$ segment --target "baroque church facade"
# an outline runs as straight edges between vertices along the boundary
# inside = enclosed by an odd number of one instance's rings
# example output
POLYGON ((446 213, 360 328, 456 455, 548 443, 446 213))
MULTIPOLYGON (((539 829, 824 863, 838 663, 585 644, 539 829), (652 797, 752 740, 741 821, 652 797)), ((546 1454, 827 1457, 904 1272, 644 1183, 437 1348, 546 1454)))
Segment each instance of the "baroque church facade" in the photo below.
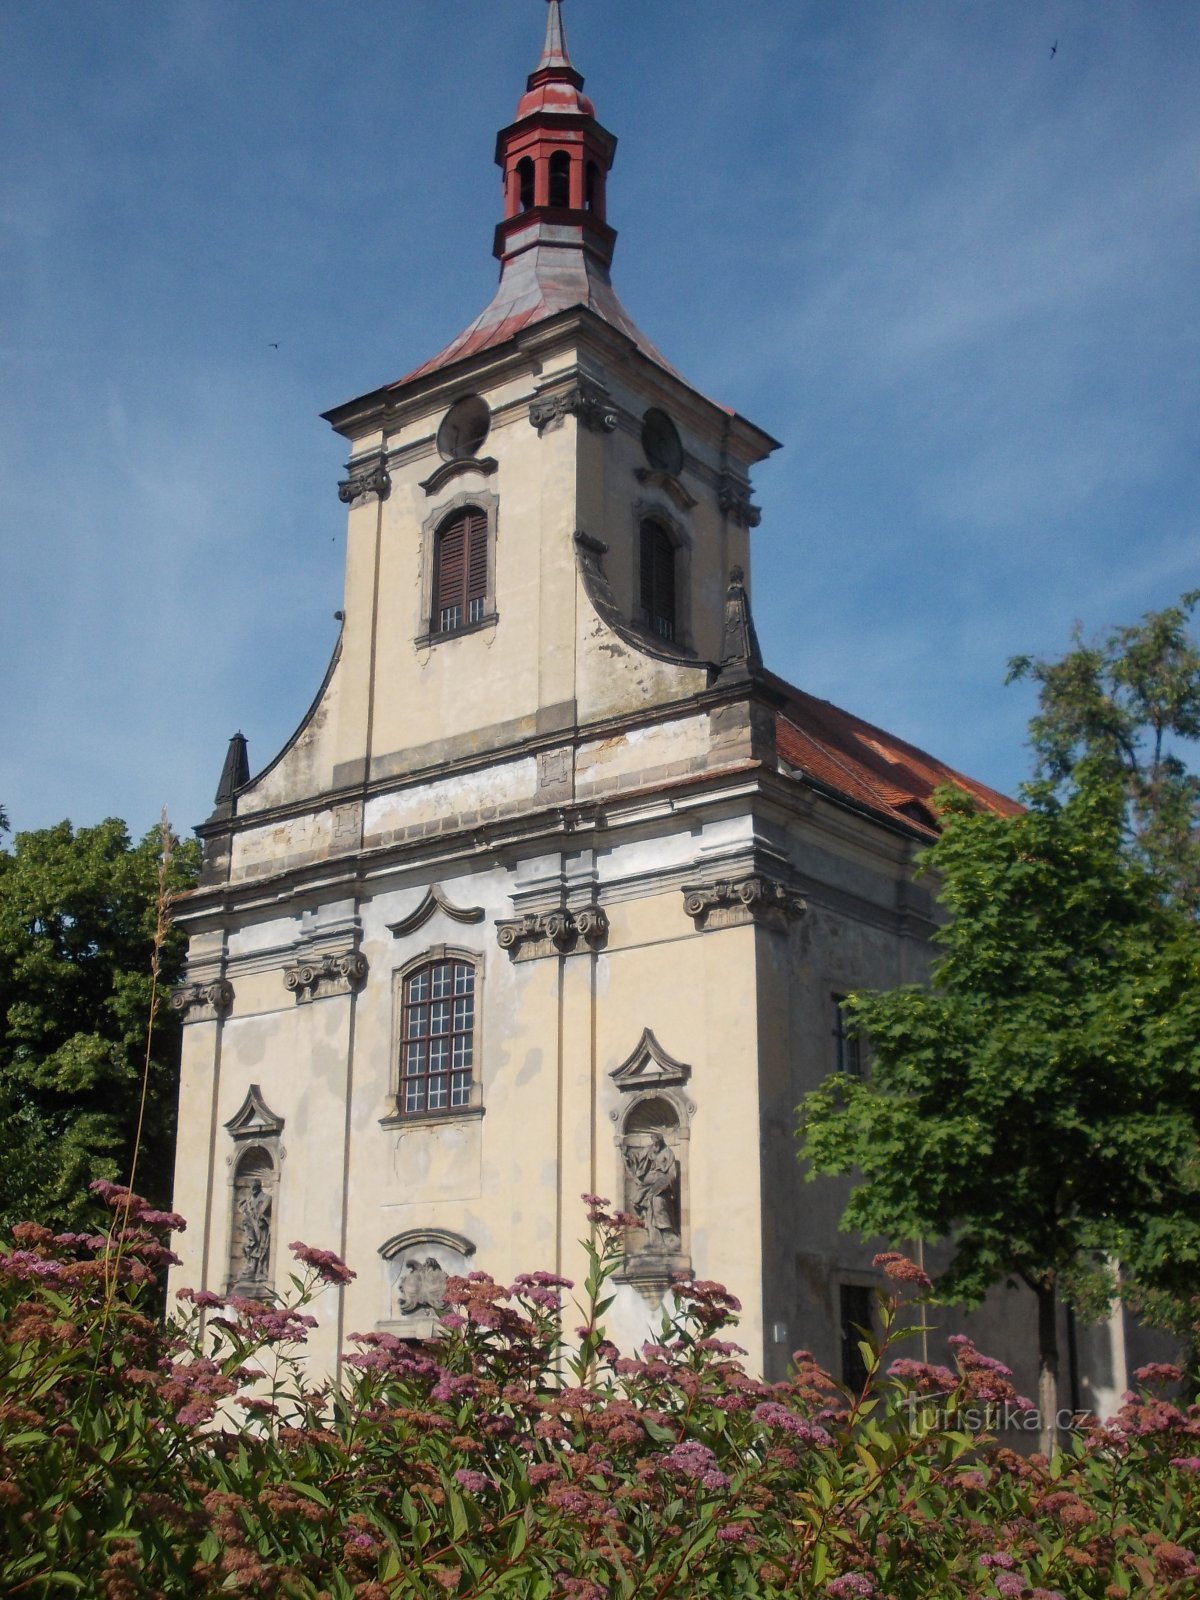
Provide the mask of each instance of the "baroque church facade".
MULTIPOLYGON (((796 1155, 795 1106, 829 1071, 864 1068, 839 1008, 846 992, 919 980, 927 973, 935 909, 912 869, 934 828, 929 796, 947 778, 997 810, 1013 804, 902 741, 784 682, 764 667, 750 614, 753 467, 777 446, 769 434, 695 390, 635 326, 611 286, 607 185, 615 149, 567 52, 558 0, 551 0, 544 51, 496 151, 504 186, 496 296, 460 337, 412 373, 325 414, 348 447, 345 619, 324 684, 286 748, 252 778, 241 736, 232 741, 213 814, 202 826, 203 878, 179 914, 190 939, 187 979, 173 998, 184 1025, 175 1206, 191 1220, 177 1282, 262 1296, 287 1289, 290 1239, 338 1251, 358 1277, 320 1297, 312 1356, 331 1372, 349 1334, 378 1327, 409 1338, 432 1335, 448 1275, 481 1269, 504 1281, 535 1267, 582 1277, 583 1193, 607 1195, 640 1221, 629 1233, 609 1332, 630 1349, 655 1329, 672 1275, 686 1271, 727 1284, 744 1303, 739 1337, 755 1370, 779 1378, 800 1344, 849 1377, 877 1284, 871 1245, 837 1231, 845 1185, 805 1182, 796 1155)), ((1123 1384, 1120 1325, 1081 1332, 1083 1401, 1098 1405, 1123 1384)), ((1030 1379, 1036 1357, 1000 1295, 965 1325, 1030 1379)))

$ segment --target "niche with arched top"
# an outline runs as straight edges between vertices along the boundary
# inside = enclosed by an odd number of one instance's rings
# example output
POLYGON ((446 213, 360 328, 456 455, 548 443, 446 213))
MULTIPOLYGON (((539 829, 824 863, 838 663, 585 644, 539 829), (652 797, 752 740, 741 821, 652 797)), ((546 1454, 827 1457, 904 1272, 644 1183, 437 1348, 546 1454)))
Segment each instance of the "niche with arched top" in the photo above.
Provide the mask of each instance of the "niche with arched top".
POLYGON ((272 1294, 277 1190, 277 1167, 270 1150, 263 1145, 251 1144, 240 1150, 233 1167, 228 1292, 254 1298, 267 1298, 272 1294))
POLYGON ((661 1292, 677 1273, 690 1271, 689 1234, 689 1106, 682 1096, 664 1089, 635 1095, 620 1118, 618 1144, 623 1170, 623 1209, 639 1222, 627 1231, 625 1264, 622 1277, 661 1292))

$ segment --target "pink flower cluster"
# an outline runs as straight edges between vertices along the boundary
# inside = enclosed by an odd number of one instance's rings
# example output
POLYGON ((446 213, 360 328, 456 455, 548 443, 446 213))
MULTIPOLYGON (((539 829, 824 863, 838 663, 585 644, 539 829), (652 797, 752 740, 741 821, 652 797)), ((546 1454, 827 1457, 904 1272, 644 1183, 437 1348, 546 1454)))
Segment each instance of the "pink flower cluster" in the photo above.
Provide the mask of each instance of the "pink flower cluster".
POLYGON ((872 1264, 877 1268, 881 1268, 892 1282, 915 1285, 920 1291, 926 1291, 932 1288, 932 1279, 923 1269, 899 1252, 889 1251, 875 1255, 872 1264))
POLYGON ((677 1443, 663 1459, 665 1467, 673 1473, 698 1482, 704 1488, 710 1491, 728 1490, 730 1478, 717 1468, 713 1451, 698 1440, 687 1439, 677 1443))
POLYGON ((757 1405, 751 1414, 754 1418, 769 1427, 779 1429, 805 1444, 822 1447, 832 1447, 833 1438, 825 1428, 794 1413, 778 1402, 767 1401, 757 1405))
POLYGON ((293 1241, 288 1246, 296 1259, 313 1270, 321 1281, 335 1285, 346 1285, 358 1275, 345 1264, 336 1253, 309 1246, 299 1241, 293 1241))

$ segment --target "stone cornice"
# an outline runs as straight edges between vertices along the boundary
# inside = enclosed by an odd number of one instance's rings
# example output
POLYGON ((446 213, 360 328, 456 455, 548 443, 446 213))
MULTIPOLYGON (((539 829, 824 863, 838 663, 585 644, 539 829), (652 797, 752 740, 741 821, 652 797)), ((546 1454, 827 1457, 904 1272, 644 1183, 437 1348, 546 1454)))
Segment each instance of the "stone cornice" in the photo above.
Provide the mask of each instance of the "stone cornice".
MULTIPOLYGON (((837 806, 790 780, 760 768, 711 774, 707 780, 665 787, 648 796, 626 794, 609 807, 578 808, 568 817, 563 807, 548 807, 528 817, 526 831, 481 839, 478 828, 430 840, 374 848, 363 856, 310 864, 269 877, 194 892, 179 906, 178 921, 192 932, 223 926, 232 918, 282 914, 323 897, 365 897, 383 892, 393 876, 420 862, 422 869, 456 874, 483 851, 533 845, 551 848, 566 837, 583 843, 600 828, 613 832, 733 803, 766 809, 783 823, 789 817, 852 848, 870 849, 880 876, 896 882, 910 871, 914 840, 895 827, 877 828, 875 820, 837 806)), ((812 911, 826 909, 887 933, 927 941, 938 924, 931 906, 878 901, 808 877, 803 891, 812 911)), ((605 903, 621 903, 655 892, 697 887, 695 866, 681 864, 664 872, 641 872, 605 883, 605 903)), ((231 975, 281 969, 296 950, 289 944, 230 957, 231 975)))
POLYGON ((638 388, 660 402, 677 418, 686 418, 700 436, 732 446, 735 458, 749 465, 779 449, 779 441, 739 414, 731 414, 638 349, 634 341, 582 304, 525 327, 505 345, 493 346, 416 378, 402 387, 390 386, 369 392, 321 414, 344 437, 362 437, 374 427, 392 427, 402 418, 421 414, 460 395, 467 372, 480 390, 497 388, 517 373, 537 374, 548 356, 577 343, 593 347, 602 358, 619 366, 627 362, 638 369, 638 388))
MULTIPOLYGON (((559 730, 524 738, 490 749, 471 749, 460 758, 441 756, 406 772, 376 778, 311 795, 291 803, 240 813, 232 818, 199 824, 195 830, 201 839, 259 828, 276 822, 423 785, 428 782, 526 759, 539 751, 562 745, 565 732, 559 730)), ((674 701, 572 727, 569 736, 576 745, 615 738, 633 729, 705 715, 719 706, 755 698, 773 707, 785 704, 785 698, 767 681, 724 683, 719 679, 674 701)), ((680 655, 678 663, 690 669, 713 665, 698 658, 680 655)))

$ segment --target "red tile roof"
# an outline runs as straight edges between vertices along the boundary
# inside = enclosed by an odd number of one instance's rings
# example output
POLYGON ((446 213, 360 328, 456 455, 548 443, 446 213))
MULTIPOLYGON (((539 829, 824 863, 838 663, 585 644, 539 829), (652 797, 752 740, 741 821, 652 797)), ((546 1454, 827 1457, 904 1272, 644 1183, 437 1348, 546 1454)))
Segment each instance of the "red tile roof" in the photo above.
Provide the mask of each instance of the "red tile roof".
POLYGON ((1001 815, 1018 815, 1022 808, 1016 801, 965 775, 917 747, 831 704, 768 675, 775 688, 787 695, 787 703, 776 714, 777 749, 781 759, 800 774, 862 806, 932 835, 936 832, 931 794, 942 784, 951 783, 968 793, 982 806, 1001 815))

